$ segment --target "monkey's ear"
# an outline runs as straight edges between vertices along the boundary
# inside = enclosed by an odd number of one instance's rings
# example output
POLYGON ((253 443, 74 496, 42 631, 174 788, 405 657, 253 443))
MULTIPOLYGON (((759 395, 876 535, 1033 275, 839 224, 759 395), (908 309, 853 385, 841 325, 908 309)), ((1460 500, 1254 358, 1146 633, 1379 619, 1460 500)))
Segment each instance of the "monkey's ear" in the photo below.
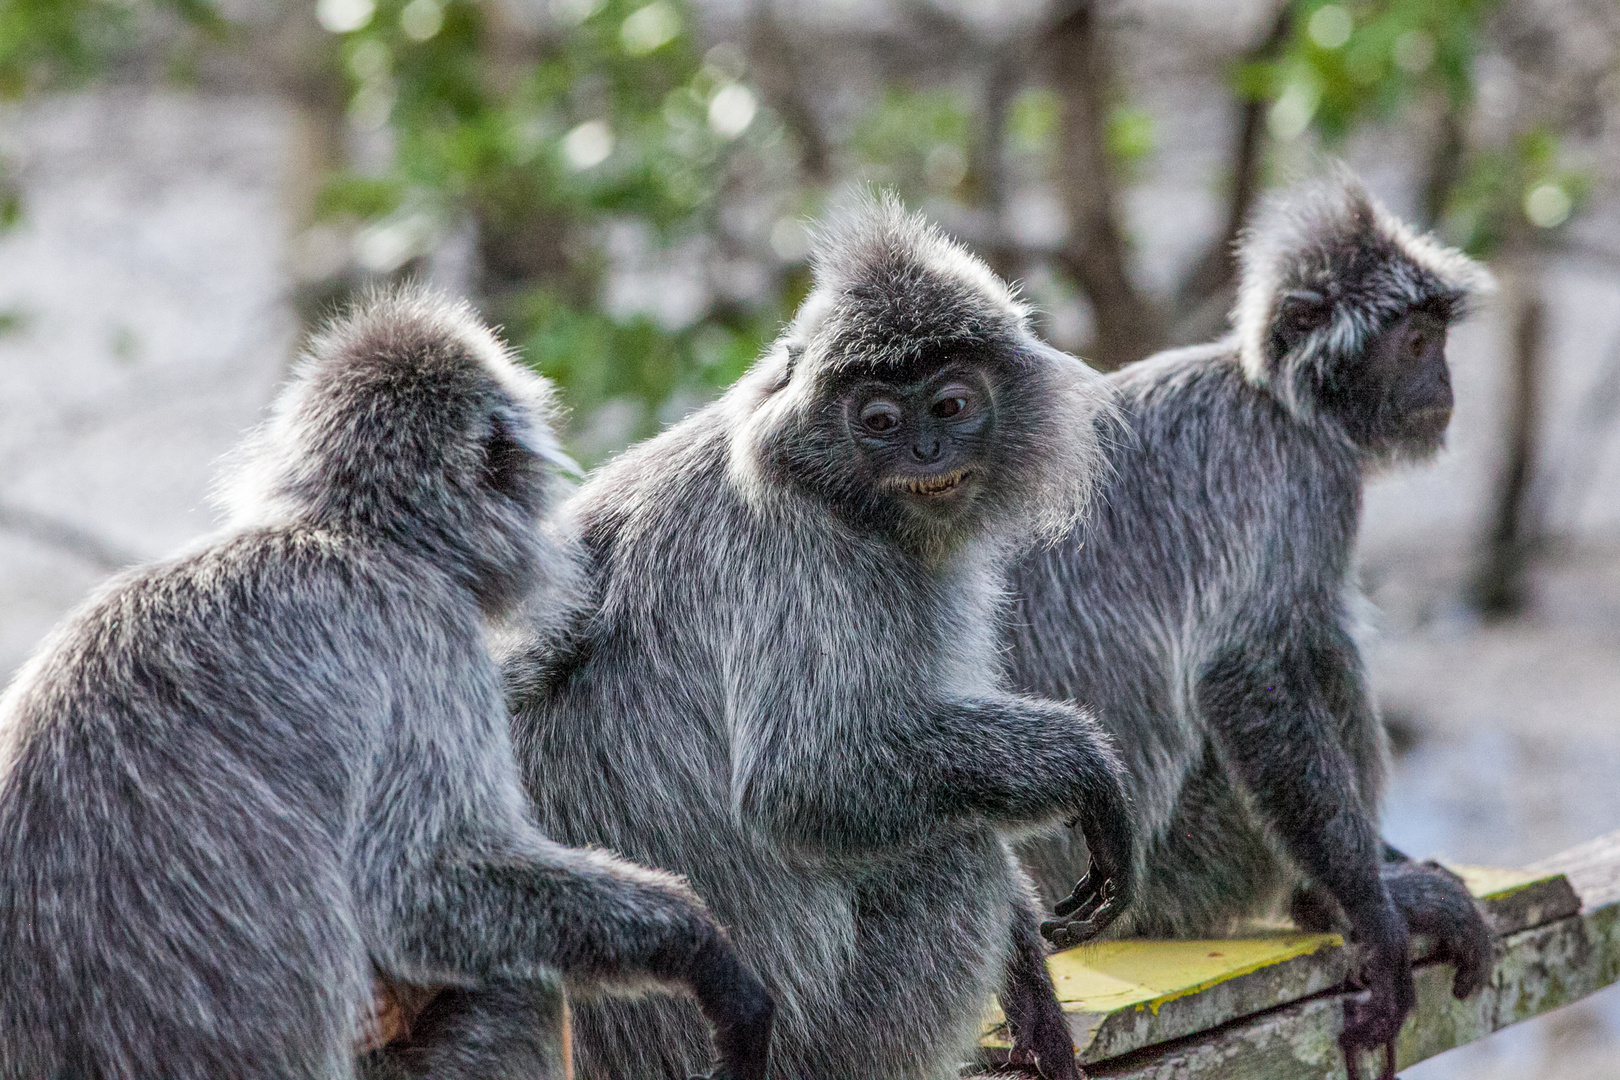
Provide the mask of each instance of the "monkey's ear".
POLYGON ((791 344, 786 347, 786 361, 780 374, 766 393, 775 394, 786 388, 791 380, 795 368, 804 351, 804 346, 800 344, 791 344))
POLYGON ((497 413, 492 419, 492 428, 483 445, 484 479, 495 492, 513 498, 521 498, 532 484, 537 461, 535 453, 515 434, 509 419, 497 413))
POLYGON ((1310 334, 1326 325, 1331 317, 1331 305, 1326 297, 1316 291, 1299 289, 1290 291, 1281 297, 1271 327, 1271 342, 1274 359, 1286 355, 1310 334))

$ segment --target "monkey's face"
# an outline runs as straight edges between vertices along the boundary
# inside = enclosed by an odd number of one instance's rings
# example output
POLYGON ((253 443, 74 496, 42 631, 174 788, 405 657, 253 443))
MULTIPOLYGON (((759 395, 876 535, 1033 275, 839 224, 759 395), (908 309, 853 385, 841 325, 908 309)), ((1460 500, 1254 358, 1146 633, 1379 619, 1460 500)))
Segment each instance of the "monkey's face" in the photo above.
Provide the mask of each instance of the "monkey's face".
POLYGON ((1375 452, 1427 453, 1440 445, 1452 414, 1453 394, 1445 351, 1448 326, 1442 314, 1418 308, 1407 313, 1373 339, 1362 358, 1332 379, 1326 397, 1357 444, 1375 452))
POLYGON ((927 514, 945 513, 968 499, 982 479, 983 455, 994 429, 993 400, 983 374, 969 365, 953 364, 926 378, 906 383, 862 381, 845 394, 842 403, 846 430, 874 490, 911 511, 927 514))

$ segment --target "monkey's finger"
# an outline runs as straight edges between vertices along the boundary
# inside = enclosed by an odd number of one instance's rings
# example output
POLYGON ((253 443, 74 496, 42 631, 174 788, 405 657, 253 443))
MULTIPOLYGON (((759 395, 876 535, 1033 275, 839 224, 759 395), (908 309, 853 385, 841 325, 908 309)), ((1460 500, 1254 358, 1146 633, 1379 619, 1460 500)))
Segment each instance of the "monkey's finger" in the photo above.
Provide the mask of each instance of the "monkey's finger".
POLYGON ((1057 948, 1066 949, 1086 942, 1102 931, 1114 918, 1111 905, 1104 903, 1093 911, 1089 919, 1049 920, 1041 924, 1041 934, 1057 948))
POLYGON ((1464 1000, 1483 988, 1489 980, 1490 966, 1488 961, 1482 962, 1476 959, 1471 960, 1458 966, 1454 978, 1452 993, 1457 1000, 1464 1000))
POLYGON ((1087 919, 1093 916, 1098 910, 1109 902, 1109 898, 1096 889, 1090 889, 1082 896, 1074 896, 1070 898, 1072 902, 1065 906, 1067 911, 1060 907, 1054 909, 1054 913, 1071 921, 1087 919))
POLYGON ((1088 873, 1080 879, 1069 896, 1058 902, 1054 907, 1054 913, 1060 916, 1068 916, 1072 914, 1089 899, 1093 892, 1091 882, 1091 875, 1088 873))
POLYGON ((1063 920, 1046 920, 1040 926, 1040 934, 1057 949, 1066 949, 1075 944, 1069 931, 1067 922, 1063 920))
POLYGON ((1054 914, 1068 921, 1078 921, 1088 919, 1107 902, 1095 892, 1064 908, 1060 907, 1054 909, 1054 914))
POLYGON ((1105 899, 1103 904, 1093 911, 1087 922, 1091 928, 1091 936, 1098 934, 1116 919, 1121 910, 1111 899, 1105 899))

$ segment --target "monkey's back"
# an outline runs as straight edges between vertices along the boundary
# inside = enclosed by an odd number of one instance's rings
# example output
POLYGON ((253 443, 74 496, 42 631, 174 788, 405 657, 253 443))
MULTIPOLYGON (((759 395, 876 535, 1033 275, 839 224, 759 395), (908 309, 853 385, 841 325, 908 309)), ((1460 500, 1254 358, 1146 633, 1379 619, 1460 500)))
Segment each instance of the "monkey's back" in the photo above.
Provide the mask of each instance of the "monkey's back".
MULTIPOLYGON (((1165 352, 1112 374, 1125 426, 1108 451, 1112 470, 1092 521, 1058 544, 1032 552, 1014 573, 1015 611, 1007 632, 1011 680, 1019 691, 1088 704, 1117 741, 1138 815, 1141 877, 1133 909, 1110 929, 1111 935, 1218 936, 1275 899, 1296 875, 1286 857, 1229 779, 1195 702, 1196 680, 1220 650, 1262 634, 1279 617, 1309 607, 1341 614, 1360 505, 1360 465, 1354 449, 1294 420, 1270 395, 1244 378, 1231 342, 1165 352)), ((1068 834, 1024 845, 1025 861, 1048 899, 1064 896, 1087 864, 1083 841, 1068 834)))
POLYGON ((368 760, 362 744, 383 729, 395 704, 377 672, 389 663, 389 590, 403 584, 396 570, 326 536, 292 531, 247 533, 196 554, 122 575, 67 620, 23 670, 0 704, 0 971, 0 1078, 111 1077, 347 1076, 360 1007, 369 1000, 370 965, 350 897, 346 844, 366 776, 347 774, 339 763, 368 760))
MULTIPOLYGON (((517 743, 541 829, 563 843, 603 845, 631 859, 687 875, 777 1000, 773 1076, 953 1076, 981 1010, 998 986, 1004 960, 997 943, 1005 941, 1019 881, 1006 845, 990 829, 965 829, 882 859, 791 854, 747 826, 733 800, 729 694, 743 665, 770 665, 770 655, 821 649, 831 691, 881 705, 886 665, 923 664, 940 648, 938 626, 849 625, 862 606, 842 601, 854 592, 910 588, 874 545, 839 535, 829 521, 765 521, 727 479, 727 443, 713 415, 700 414, 599 471, 571 505, 590 557, 597 602, 548 685, 518 702, 517 743), (821 545, 844 543, 835 557, 821 545)), ((707 1061, 703 1024, 689 1003, 669 1000, 585 1002, 577 1007, 579 1059, 584 1076, 686 1076, 707 1061)), ((982 641, 984 678, 993 678, 990 641, 982 641)))

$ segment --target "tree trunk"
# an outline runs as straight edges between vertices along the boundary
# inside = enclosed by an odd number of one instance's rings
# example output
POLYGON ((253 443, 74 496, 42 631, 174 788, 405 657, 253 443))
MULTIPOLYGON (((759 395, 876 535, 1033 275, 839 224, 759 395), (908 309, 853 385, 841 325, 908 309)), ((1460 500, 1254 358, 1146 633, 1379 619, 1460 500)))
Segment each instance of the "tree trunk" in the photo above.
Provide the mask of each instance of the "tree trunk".
POLYGON ((1493 509, 1471 590, 1473 604, 1483 617, 1494 621, 1518 616, 1524 610, 1528 597, 1527 574, 1540 532, 1528 499, 1534 469, 1539 430, 1539 408, 1545 304, 1542 294, 1539 268, 1530 257, 1519 257, 1503 275, 1504 297, 1511 322, 1511 347, 1505 414, 1505 454, 1492 502, 1493 509))
POLYGON ((1108 155, 1107 140, 1109 69, 1095 2, 1080 1, 1062 9, 1046 40, 1053 87, 1060 101, 1060 188, 1070 220, 1070 233, 1057 261, 1074 278, 1093 306, 1096 330, 1090 360, 1101 370, 1112 370, 1155 351, 1165 342, 1164 319, 1153 303, 1139 290, 1130 276, 1128 244, 1119 223, 1117 180, 1108 155))

